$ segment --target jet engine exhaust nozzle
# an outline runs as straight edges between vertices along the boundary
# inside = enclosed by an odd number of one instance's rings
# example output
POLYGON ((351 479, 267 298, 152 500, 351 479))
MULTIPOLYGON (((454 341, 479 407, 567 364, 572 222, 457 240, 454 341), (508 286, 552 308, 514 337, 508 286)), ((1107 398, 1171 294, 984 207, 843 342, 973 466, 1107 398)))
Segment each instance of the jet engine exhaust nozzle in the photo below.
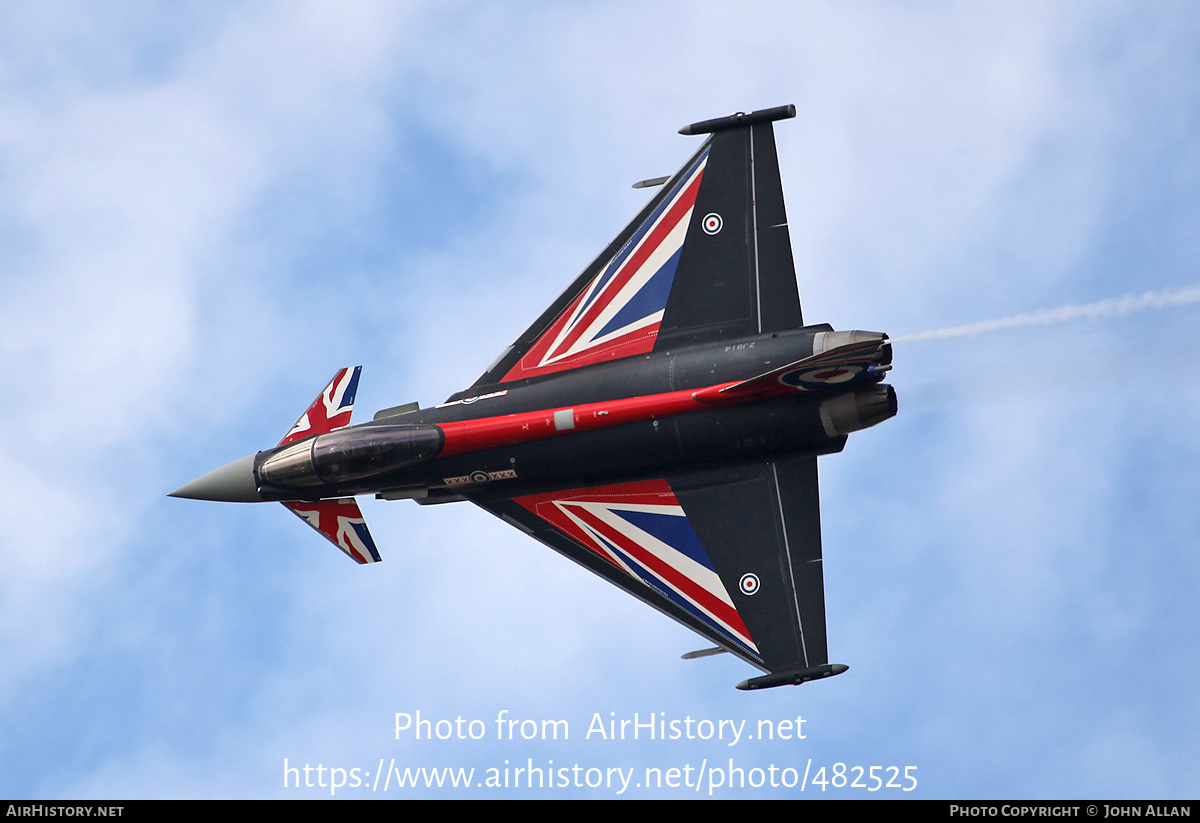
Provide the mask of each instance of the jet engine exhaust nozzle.
POLYGON ((826 434, 831 437, 841 436, 873 426, 894 416, 898 409, 896 394, 892 385, 879 384, 822 400, 820 407, 820 418, 826 434))

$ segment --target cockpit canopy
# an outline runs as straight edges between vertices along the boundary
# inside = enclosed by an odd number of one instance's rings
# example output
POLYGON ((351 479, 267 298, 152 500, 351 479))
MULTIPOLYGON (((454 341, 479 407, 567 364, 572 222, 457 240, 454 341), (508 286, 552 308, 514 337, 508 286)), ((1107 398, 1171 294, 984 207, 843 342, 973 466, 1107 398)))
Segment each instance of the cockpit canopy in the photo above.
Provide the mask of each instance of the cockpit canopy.
POLYGON ((367 425, 335 431, 291 444, 265 456, 254 470, 260 484, 285 487, 313 487, 361 479, 423 462, 437 455, 444 441, 444 435, 436 425, 367 425))

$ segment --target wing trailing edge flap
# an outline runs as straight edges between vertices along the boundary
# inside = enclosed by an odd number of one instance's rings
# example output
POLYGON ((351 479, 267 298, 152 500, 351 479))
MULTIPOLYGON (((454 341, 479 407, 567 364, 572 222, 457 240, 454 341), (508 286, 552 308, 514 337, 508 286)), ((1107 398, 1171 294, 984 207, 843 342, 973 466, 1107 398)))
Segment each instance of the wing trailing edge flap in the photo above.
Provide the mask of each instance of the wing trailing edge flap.
POLYGON ((667 478, 692 526, 725 584, 761 655, 765 669, 774 674, 810 672, 821 677, 828 666, 817 469, 815 457, 799 457, 751 466, 729 468, 667 478))
POLYGON ((766 676, 747 681, 739 688, 757 688, 794 683, 838 673, 845 667, 828 665, 815 458, 792 458, 778 462, 597 487, 564 490, 506 500, 483 502, 479 505, 765 672, 766 676))

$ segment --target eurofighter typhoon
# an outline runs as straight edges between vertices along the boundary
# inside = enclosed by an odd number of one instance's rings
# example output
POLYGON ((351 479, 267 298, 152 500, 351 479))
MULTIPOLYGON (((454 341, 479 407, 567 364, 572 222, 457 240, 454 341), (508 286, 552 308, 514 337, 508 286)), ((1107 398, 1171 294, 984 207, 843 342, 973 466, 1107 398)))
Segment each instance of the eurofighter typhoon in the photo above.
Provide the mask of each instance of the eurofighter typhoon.
POLYGON ((882 380, 893 358, 886 334, 803 324, 772 125, 796 114, 792 105, 695 123, 679 131, 708 138, 675 175, 635 184, 662 189, 562 294, 471 386, 429 410, 412 403, 380 411, 370 423, 349 425, 361 367, 343 368, 276 446, 233 462, 177 489, 171 496, 214 501, 280 502, 360 564, 381 560, 354 495, 432 504, 469 500, 706 638, 716 646, 684 657, 730 652, 764 673, 737 684, 744 691, 798 683, 842 673, 847 666, 828 663, 816 457, 841 451, 849 434, 894 416, 897 396, 882 380))

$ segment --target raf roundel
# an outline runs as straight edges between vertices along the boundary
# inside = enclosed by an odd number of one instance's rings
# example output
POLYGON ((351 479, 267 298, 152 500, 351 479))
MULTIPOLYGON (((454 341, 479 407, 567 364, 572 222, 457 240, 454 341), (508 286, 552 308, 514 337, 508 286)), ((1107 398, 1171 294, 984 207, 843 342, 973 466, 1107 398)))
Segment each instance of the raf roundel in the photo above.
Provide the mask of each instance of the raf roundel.
POLYGON ((758 592, 760 585, 759 579, 754 573, 747 573, 740 578, 739 587, 742 593, 746 595, 753 595, 758 592))
POLYGON ((719 214, 713 213, 709 213, 703 218, 702 227, 705 233, 709 235, 715 235, 720 232, 722 225, 722 219, 719 214))

